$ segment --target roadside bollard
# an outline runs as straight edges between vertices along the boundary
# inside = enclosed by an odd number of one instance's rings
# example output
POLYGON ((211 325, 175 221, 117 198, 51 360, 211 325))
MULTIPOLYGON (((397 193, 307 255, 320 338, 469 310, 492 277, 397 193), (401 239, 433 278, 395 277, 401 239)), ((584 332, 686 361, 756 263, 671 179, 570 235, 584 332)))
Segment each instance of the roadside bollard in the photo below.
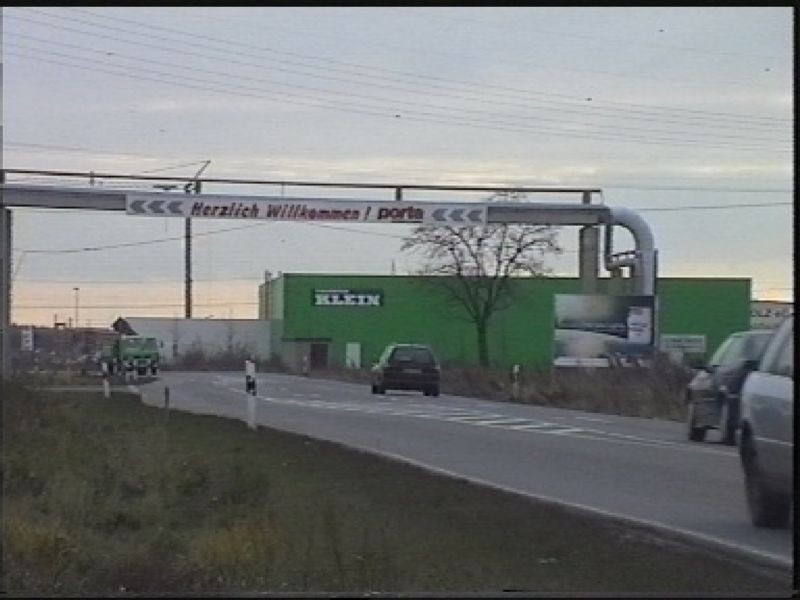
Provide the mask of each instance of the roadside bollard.
POLYGON ((109 370, 107 362, 103 361, 101 364, 102 374, 103 390, 104 398, 109 400, 110 396, 110 386, 108 378, 109 374, 108 372, 109 370))
POLYGON ((255 363, 249 359, 245 361, 245 384, 246 392, 249 394, 256 395, 256 376, 255 363))
POLYGON ((516 402, 519 398, 519 374, 520 368, 519 364, 515 364, 512 366, 511 377, 511 399, 516 402))
POLYGON ((249 359, 245 361, 245 380, 247 396, 247 425, 249 429, 254 430, 256 429, 256 401, 255 397, 256 393, 256 378, 255 363, 249 359))
POLYGON ((164 391, 164 402, 165 420, 169 421, 170 407, 170 388, 167 386, 165 386, 164 391))

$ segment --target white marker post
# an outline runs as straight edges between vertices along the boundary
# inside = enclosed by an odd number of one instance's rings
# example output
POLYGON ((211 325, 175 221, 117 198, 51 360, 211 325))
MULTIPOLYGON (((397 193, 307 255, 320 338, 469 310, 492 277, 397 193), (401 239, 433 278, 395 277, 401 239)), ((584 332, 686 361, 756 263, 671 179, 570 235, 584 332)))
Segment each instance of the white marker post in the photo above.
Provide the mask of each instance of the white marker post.
POLYGON ((519 400, 519 380, 520 364, 514 364, 512 368, 511 375, 512 393, 511 393, 513 402, 519 400))
POLYGON ((256 430, 256 404, 255 400, 256 388, 256 370, 255 363, 249 359, 245 361, 245 378, 247 397, 247 420, 248 428, 252 430, 256 430))
POLYGON ((104 399, 110 399, 110 385, 108 379, 109 374, 108 371, 108 364, 104 359, 101 363, 104 399))

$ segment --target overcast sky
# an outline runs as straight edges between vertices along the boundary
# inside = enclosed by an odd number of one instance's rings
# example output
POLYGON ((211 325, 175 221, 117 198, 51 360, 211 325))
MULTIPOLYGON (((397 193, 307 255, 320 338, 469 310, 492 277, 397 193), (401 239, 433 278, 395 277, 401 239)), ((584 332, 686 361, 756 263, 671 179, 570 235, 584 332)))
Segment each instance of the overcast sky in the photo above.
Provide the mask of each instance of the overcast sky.
MULTIPOLYGON (((58 8, 3 8, 3 166, 9 168, 193 175, 209 159, 204 176, 280 180, 399 183, 600 187, 606 204, 640 209, 655 233, 661 277, 750 277, 755 298, 793 300, 793 10, 783 7, 587 8, 187 8, 124 7, 58 8)), ((106 325, 118 315, 183 315, 183 221, 100 213, 15 209, 13 321, 43 324, 73 316, 77 286, 81 324, 106 325), (93 251, 65 251, 172 237, 167 241, 93 251)), ((407 226, 364 225, 346 230, 296 223, 269 223, 194 238, 195 316, 255 318, 258 286, 265 271, 386 274, 413 271, 416 259, 398 251, 407 226)), ((577 275, 577 229, 565 228, 560 236, 566 254, 551 262, 556 274, 577 275)), ((323 189, 208 186, 208 192, 331 196, 323 189)), ((234 227, 236 221, 194 220, 197 234, 234 227)), ((475 194, 409 195, 446 201, 475 200, 475 194)), ((31 176, 11 176, 10 181, 44 182, 31 176)), ((621 249, 630 249, 630 239, 620 236, 621 249)), ((391 199, 387 193, 373 192, 369 198, 391 199)))

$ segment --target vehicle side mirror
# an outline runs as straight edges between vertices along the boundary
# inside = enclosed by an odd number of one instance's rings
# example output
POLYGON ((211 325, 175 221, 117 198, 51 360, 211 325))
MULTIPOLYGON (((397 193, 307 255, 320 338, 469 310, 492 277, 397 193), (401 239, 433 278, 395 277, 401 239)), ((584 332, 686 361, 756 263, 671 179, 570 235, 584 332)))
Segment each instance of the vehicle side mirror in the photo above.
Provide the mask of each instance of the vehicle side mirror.
POLYGON ((743 371, 749 372, 758 370, 759 364, 759 359, 748 359, 743 362, 743 371))
POLYGON ((686 363, 690 368, 698 370, 706 370, 705 359, 701 356, 693 356, 689 357, 686 363))

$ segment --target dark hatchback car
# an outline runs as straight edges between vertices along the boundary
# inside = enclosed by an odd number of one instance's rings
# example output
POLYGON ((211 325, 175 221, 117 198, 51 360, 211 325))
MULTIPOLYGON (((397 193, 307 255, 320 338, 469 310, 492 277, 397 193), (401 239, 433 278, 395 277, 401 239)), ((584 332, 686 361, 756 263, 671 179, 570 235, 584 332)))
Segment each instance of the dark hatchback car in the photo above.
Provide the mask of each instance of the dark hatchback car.
POLYGON ((708 429, 718 429, 720 433, 720 442, 733 446, 740 418, 740 391, 754 364, 761 358, 769 340, 773 334, 773 330, 752 330, 732 334, 721 344, 705 367, 697 373, 687 387, 686 393, 687 409, 687 430, 689 441, 704 441, 708 429))
POLYGON ((416 390, 421 391, 426 395, 438 396, 440 388, 440 367, 434 354, 428 346, 413 344, 400 344, 394 343, 387 346, 378 361, 372 368, 372 394, 384 394, 387 389, 406 390, 416 390))

